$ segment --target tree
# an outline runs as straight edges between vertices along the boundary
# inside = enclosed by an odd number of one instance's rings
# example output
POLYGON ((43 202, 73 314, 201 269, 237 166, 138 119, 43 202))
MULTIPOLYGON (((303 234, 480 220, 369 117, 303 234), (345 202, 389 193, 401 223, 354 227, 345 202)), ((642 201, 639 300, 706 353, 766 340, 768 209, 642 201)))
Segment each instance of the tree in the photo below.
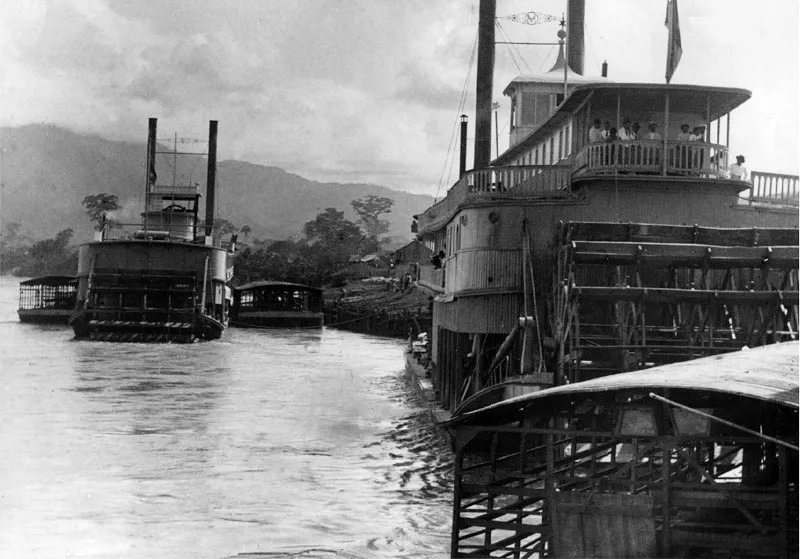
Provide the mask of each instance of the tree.
POLYGON ((118 210, 123 207, 119 205, 117 196, 112 194, 101 193, 99 194, 86 196, 81 203, 86 207, 86 212, 89 216, 91 221, 95 223, 94 229, 98 230, 102 230, 106 213, 118 210))
POLYGON ((244 237, 244 243, 245 245, 249 244, 249 236, 252 230, 249 225, 244 225, 240 230, 240 231, 244 237))
POLYGON ((42 240, 35 243, 30 250, 30 256, 37 259, 54 259, 65 256, 67 252, 67 248, 74 233, 73 229, 68 228, 59 232, 55 238, 42 240))
POLYGON ((306 223, 304 227, 304 233, 309 240, 314 242, 311 252, 316 259, 332 271, 345 264, 350 255, 359 251, 365 239, 363 232, 356 224, 345 219, 343 212, 338 211, 334 208, 328 208, 325 212, 318 214, 314 220, 306 223))
POLYGON ((235 233, 237 229, 233 223, 225 219, 221 218, 214 218, 214 227, 218 235, 222 236, 235 233))
POLYGON ((351 205, 360 218, 360 221, 364 226, 369 236, 376 240, 380 234, 388 231, 388 222, 378 218, 381 214, 391 213, 391 208, 395 202, 391 199, 374 195, 368 195, 365 197, 351 202, 351 205))

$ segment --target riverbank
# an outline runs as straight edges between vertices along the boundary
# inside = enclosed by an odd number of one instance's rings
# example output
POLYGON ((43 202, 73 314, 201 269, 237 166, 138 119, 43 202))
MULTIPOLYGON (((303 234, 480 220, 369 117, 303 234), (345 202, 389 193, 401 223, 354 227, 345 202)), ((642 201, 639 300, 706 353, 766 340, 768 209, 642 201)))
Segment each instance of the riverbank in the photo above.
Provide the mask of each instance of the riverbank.
POLYGON ((326 289, 324 293, 326 326, 375 335, 408 339, 421 333, 430 331, 431 322, 430 299, 413 284, 401 289, 397 282, 382 278, 371 278, 365 281, 351 282, 342 287, 326 289))

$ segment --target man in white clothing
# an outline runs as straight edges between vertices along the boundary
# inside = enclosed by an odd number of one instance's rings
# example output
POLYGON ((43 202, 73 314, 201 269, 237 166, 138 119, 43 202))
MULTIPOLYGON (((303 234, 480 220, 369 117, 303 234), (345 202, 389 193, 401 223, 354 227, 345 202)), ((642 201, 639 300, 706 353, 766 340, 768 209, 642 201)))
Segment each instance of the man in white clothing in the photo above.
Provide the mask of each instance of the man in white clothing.
POLYGON ((643 139, 648 140, 661 140, 661 135, 657 131, 657 126, 655 122, 651 122, 648 127, 648 132, 645 133, 643 139))
POLYGON ((603 131, 601 127, 601 123, 600 119, 595 119, 593 123, 593 127, 589 130, 589 142, 591 143, 600 142, 604 140, 603 135, 603 131))
POLYGON ((677 136, 677 141, 690 141, 692 135, 689 131, 689 125, 685 123, 681 125, 681 132, 677 136))
POLYGON ((736 163, 731 165, 729 171, 730 178, 744 181, 748 181, 749 177, 748 171, 744 165, 745 161, 745 157, 742 155, 736 155, 736 163))

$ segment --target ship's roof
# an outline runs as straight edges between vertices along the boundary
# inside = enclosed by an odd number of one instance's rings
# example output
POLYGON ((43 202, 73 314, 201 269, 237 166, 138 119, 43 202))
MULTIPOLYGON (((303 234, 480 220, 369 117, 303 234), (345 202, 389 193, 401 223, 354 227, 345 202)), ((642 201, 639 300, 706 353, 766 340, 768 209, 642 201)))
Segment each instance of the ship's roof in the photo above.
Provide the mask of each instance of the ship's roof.
POLYGON ((322 290, 318 288, 302 284, 289 282, 264 280, 265 281, 258 281, 248 283, 232 288, 238 291, 245 291, 250 289, 268 287, 289 287, 301 290, 320 292, 322 292, 322 290))
POLYGON ((53 275, 49 276, 45 276, 34 278, 20 282, 20 285, 30 286, 31 285, 45 285, 50 286, 68 284, 77 280, 74 276, 53 275))
MULTIPOLYGON (((648 114, 656 110, 663 110, 667 92, 669 96, 670 113, 695 114, 702 117, 703 122, 715 120, 735 109, 751 97, 751 92, 745 89, 694 85, 602 82, 602 83, 579 83, 550 117, 521 141, 508 149, 490 164, 495 165, 505 165, 531 148, 534 144, 557 128, 591 96, 592 108, 607 108, 616 112, 618 99, 622 117, 626 117, 637 114, 648 114)), ((563 81, 563 67, 561 71, 563 81)))
POLYGON ((564 46, 562 42, 559 48, 557 59, 551 69, 545 73, 525 75, 518 76, 511 81, 504 91, 504 95, 509 95, 517 85, 530 83, 543 84, 563 84, 564 80, 564 71, 566 66, 567 72, 567 80, 569 84, 602 83, 612 82, 608 78, 595 76, 586 76, 576 73, 571 67, 567 65, 564 53, 564 46))
POLYGON ((683 389, 695 392, 715 393, 765 401, 794 409, 799 409, 798 358, 800 342, 786 342, 758 348, 745 350, 631 372, 611 375, 591 380, 556 387, 516 397, 467 413, 452 420, 450 424, 487 424, 506 423, 518 416, 521 410, 533 404, 545 406, 549 402, 565 398, 570 400, 593 394, 635 390, 683 389))

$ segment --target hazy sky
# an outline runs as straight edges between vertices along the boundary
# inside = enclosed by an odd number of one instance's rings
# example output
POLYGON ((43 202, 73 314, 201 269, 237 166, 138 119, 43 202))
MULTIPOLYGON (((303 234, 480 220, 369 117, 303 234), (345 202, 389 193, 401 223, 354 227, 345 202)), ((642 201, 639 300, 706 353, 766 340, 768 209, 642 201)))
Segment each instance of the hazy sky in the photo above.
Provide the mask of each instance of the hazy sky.
MULTIPOLYGON (((445 190, 457 171, 447 158, 464 85, 468 84, 466 112, 474 121, 474 71, 466 80, 477 29, 478 0, 0 0, 0 78, 1 124, 8 127, 43 121, 113 139, 146 140, 147 117, 158 116, 160 136, 206 137, 209 119, 219 120, 219 157, 281 167, 311 179, 375 183, 419 193, 435 194, 441 181, 445 190)), ((747 88, 754 96, 732 115, 732 151, 746 154, 750 169, 798 174, 798 68, 798 0, 678 0, 684 55, 671 82, 747 88)), ((586 0, 586 75, 599 75, 601 61, 608 60, 612 80, 664 83, 667 31, 664 25, 666 0, 586 0)), ((509 101, 501 92, 515 75, 549 70, 558 50, 548 46, 509 47, 497 45, 494 98, 501 103, 499 123, 501 151, 507 145, 509 101)), ((534 10, 560 16, 567 0, 497 0, 498 17, 534 10)), ((500 19, 503 31, 514 41, 547 42, 556 40, 557 24, 528 26, 500 19)))

